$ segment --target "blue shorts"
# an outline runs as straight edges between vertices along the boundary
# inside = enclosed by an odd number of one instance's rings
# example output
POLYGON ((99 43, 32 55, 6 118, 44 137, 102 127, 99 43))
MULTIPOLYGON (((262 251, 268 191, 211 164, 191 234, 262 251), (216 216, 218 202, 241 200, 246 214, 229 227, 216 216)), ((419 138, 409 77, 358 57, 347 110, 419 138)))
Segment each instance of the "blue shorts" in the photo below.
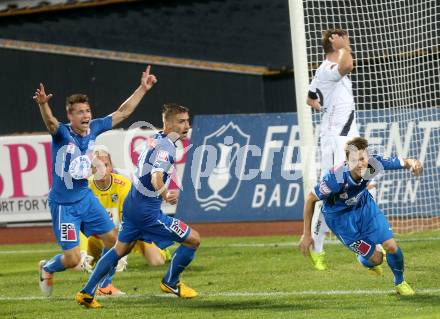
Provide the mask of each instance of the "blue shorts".
POLYGON ((338 216, 326 216, 324 211, 325 220, 330 229, 346 247, 358 254, 367 258, 371 257, 375 250, 375 246, 394 237, 391 227, 383 213, 378 207, 372 198, 369 196, 364 205, 360 207, 338 216))
POLYGON ((175 242, 182 242, 189 236, 191 229, 187 224, 178 219, 166 215, 161 212, 155 220, 147 223, 141 223, 124 217, 123 213, 122 221, 119 228, 118 241, 125 243, 134 242, 132 241, 141 240, 150 243, 154 242, 158 247, 162 249, 170 245, 175 242))
POLYGON ((91 191, 84 197, 84 198, 77 202, 70 204, 60 204, 50 201, 49 205, 52 218, 52 226, 57 242, 64 251, 75 247, 79 245, 79 232, 80 230, 87 236, 104 234, 114 229, 115 226, 105 209, 91 191))

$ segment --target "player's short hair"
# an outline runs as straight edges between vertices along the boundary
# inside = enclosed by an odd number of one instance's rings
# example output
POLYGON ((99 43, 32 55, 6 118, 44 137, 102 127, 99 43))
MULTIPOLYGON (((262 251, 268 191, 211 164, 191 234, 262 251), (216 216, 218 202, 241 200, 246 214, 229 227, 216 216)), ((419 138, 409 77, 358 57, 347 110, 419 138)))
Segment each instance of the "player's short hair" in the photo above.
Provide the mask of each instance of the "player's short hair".
POLYGON ((189 113, 189 108, 185 107, 175 103, 168 103, 163 105, 162 116, 164 122, 169 120, 176 115, 182 113, 189 113))
POLYGON ((368 146, 368 140, 362 137, 355 137, 348 141, 347 142, 345 146, 345 154, 347 159, 349 158, 349 154, 354 150, 358 150, 356 151, 363 150, 367 150, 368 146))
POLYGON ((347 31, 343 29, 339 28, 332 28, 325 31, 322 36, 322 46, 326 54, 331 53, 334 51, 330 38, 335 34, 341 36, 341 37, 344 36, 348 35, 347 31))
POLYGON ((73 105, 77 103, 84 103, 90 105, 89 102, 88 96, 84 94, 75 94, 68 96, 66 99, 66 110, 69 114, 73 109, 73 105))

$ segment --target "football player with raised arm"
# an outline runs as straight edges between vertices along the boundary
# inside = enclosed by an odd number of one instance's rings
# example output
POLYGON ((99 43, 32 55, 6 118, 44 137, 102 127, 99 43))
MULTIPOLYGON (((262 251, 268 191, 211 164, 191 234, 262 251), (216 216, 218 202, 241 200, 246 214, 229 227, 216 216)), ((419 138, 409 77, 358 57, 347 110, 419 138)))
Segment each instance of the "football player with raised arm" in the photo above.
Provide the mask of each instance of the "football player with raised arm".
POLYGON ((180 280, 180 275, 192 261, 196 251, 200 244, 200 235, 193 229, 180 220, 166 215, 161 210, 161 204, 163 200, 173 205, 177 203, 178 193, 167 190, 175 160, 176 152, 176 141, 186 136, 190 127, 189 120, 188 108, 175 104, 165 104, 162 115, 164 130, 156 134, 153 139, 146 143, 145 147, 139 158, 137 170, 133 177, 132 187, 124 202, 122 218, 117 242, 114 248, 110 249, 98 262, 88 282, 76 296, 76 301, 81 305, 91 308, 97 308, 101 307, 94 297, 98 284, 117 264, 119 259, 128 254, 137 241, 154 242, 171 241, 180 243, 173 256, 167 271, 160 284, 160 289, 166 293, 171 293, 183 298, 193 298, 198 295, 196 291, 185 284, 180 280))
POLYGON ((301 252, 307 257, 313 241, 311 231, 311 222, 316 202, 322 199, 323 203, 322 211, 329 228, 346 247, 358 255, 359 262, 368 269, 381 264, 384 256, 382 251, 375 249, 381 243, 387 254, 387 262, 394 275, 394 283, 397 293, 401 295, 413 295, 414 291, 404 279, 404 260, 402 252, 395 240, 391 227, 383 213, 378 207, 366 188, 373 177, 385 170, 409 169, 415 177, 422 173, 422 166, 419 160, 394 157, 385 158, 381 156, 368 154, 368 141, 361 137, 355 137, 346 143, 346 162, 327 173, 307 196, 304 206, 304 228, 300 243, 301 252))
POLYGON ((91 166, 93 158, 93 146, 98 135, 111 129, 132 114, 144 96, 153 86, 157 81, 156 77, 150 73, 150 66, 148 66, 141 76, 140 84, 129 98, 119 106, 115 112, 103 118, 92 119, 91 106, 86 95, 82 94, 75 94, 66 98, 66 108, 69 124, 60 123, 53 115, 48 103, 53 94, 47 94, 42 83, 33 96, 34 101, 38 104, 42 118, 52 138, 52 186, 49 193, 48 199, 52 220, 52 227, 58 244, 63 252, 48 260, 41 260, 39 264, 39 283, 42 293, 47 296, 51 295, 53 286, 52 281, 54 273, 76 267, 80 261, 79 234, 80 228, 87 236, 95 235, 102 239, 104 246, 104 252, 111 248, 116 240, 115 226, 105 210, 89 188, 87 179, 91 173, 91 166))
MULTIPOLYGON (((320 128, 321 170, 320 179, 332 168, 342 163, 345 159, 344 145, 351 138, 359 135, 356 119, 355 105, 352 88, 352 83, 348 75, 353 69, 353 60, 348 33, 342 29, 329 29, 324 32, 322 39, 322 46, 325 53, 325 59, 316 71, 308 92, 307 104, 317 111, 322 113, 320 128)), ((314 267, 318 270, 328 269, 325 260, 324 241, 328 228, 318 205, 312 224, 313 243, 310 254, 314 267)), ((374 181, 369 186, 370 192, 375 192, 374 181)))

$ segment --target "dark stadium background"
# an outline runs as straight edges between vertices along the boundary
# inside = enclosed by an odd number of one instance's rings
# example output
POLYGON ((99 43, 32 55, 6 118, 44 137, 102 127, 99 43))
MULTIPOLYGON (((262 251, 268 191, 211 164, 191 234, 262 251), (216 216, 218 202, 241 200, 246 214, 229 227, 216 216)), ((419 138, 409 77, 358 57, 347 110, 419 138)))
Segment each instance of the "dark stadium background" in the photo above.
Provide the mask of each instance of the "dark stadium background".
MULTIPOLYGON (((159 83, 130 118, 120 126, 126 128, 135 121, 144 120, 160 126, 160 106, 166 102, 177 102, 190 107, 192 115, 201 114, 220 114, 286 112, 296 112, 292 66, 292 55, 287 0, 207 0, 203 1, 187 0, 147 0, 136 2, 124 2, 107 5, 84 7, 79 6, 68 10, 40 11, 2 16, 0 11, 0 38, 77 47, 161 56, 171 58, 182 58, 210 62, 234 64, 235 72, 223 72, 208 64, 207 70, 184 68, 177 66, 153 65, 153 71, 158 77, 159 83), (258 74, 247 74, 241 71, 247 66, 257 66, 264 70, 258 74)), ((145 64, 0 48, 0 60, 2 100, 0 110, 0 135, 29 132, 46 132, 38 110, 31 98, 40 81, 45 83, 48 92, 55 94, 51 104, 55 114, 60 120, 65 121, 64 98, 70 94, 80 92, 89 94, 95 116, 105 115, 113 111, 137 85, 145 64)))

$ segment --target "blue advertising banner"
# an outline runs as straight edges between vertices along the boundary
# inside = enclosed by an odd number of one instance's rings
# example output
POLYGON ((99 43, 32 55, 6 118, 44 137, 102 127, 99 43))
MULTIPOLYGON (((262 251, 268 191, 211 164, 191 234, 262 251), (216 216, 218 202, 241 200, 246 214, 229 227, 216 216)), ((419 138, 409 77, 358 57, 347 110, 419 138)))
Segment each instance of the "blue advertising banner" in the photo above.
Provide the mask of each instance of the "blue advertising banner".
POLYGON ((189 150, 182 183, 183 187, 177 209, 176 216, 188 222, 254 221, 285 220, 302 220, 303 200, 302 173, 299 158, 299 130, 295 113, 280 113, 278 114, 232 115, 224 116, 198 116, 194 118, 191 140, 192 146, 189 150))
MULTIPOLYGON (((191 140, 192 146, 189 150, 182 183, 183 188, 177 209, 177 216, 188 222, 222 222, 247 221, 301 220, 303 207, 302 165, 299 151, 300 139, 296 113, 206 116, 195 116, 191 140)), ((357 112, 357 118, 360 134, 369 140, 370 151, 387 156, 393 155, 419 159, 425 168, 422 177, 414 178, 407 170, 387 171, 377 179, 377 192, 376 201, 387 216, 397 216, 401 219, 410 218, 426 218, 440 216, 440 178, 440 108, 426 108, 417 110, 408 109, 404 112, 400 109, 377 110, 357 112)), ((318 145, 319 123, 316 127, 314 144, 318 145)), ((319 171, 319 156, 316 165, 319 171)))
POLYGON ((376 202, 387 217, 397 217, 401 220, 416 218, 427 218, 440 216, 440 203, 439 199, 440 185, 440 108, 421 108, 417 110, 408 107, 406 108, 394 108, 357 112, 360 135, 368 139, 370 152, 376 152, 387 156, 396 155, 405 158, 414 158, 420 160, 424 168, 423 174, 415 179, 408 170, 387 171, 380 175, 377 181, 377 191, 376 202))

